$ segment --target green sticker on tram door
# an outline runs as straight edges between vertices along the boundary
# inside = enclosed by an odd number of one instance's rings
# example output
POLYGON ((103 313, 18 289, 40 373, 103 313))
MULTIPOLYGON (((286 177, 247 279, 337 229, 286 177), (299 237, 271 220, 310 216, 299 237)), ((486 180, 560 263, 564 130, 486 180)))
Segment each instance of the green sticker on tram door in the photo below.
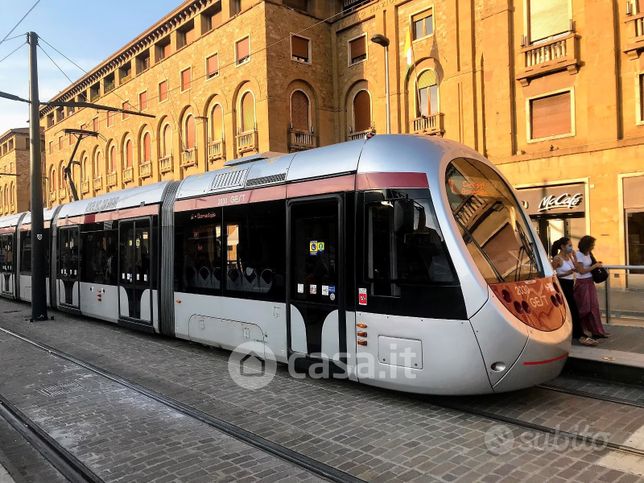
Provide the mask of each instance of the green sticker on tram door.
POLYGON ((325 248, 325 242, 321 241, 310 241, 309 244, 309 249, 310 255, 316 256, 319 253, 324 252, 325 248))

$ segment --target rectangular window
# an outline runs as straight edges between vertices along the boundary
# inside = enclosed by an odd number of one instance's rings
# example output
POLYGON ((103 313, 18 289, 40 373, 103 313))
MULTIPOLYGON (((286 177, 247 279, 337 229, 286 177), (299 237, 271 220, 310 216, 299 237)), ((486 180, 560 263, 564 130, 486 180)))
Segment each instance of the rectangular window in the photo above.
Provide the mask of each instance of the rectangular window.
POLYGON ((58 139, 58 146, 59 150, 62 150, 63 146, 63 138, 61 135, 58 139))
POLYGON ((218 54, 213 54, 206 59, 207 75, 208 78, 214 77, 214 76, 218 75, 219 71, 218 58, 218 54))
POLYGON ((53 126, 54 124, 54 115, 55 114, 51 113, 47 115, 47 126, 48 128, 53 126))
POLYGON ((536 139, 567 135, 572 133, 571 96, 571 91, 560 93, 530 100, 530 139, 536 139))
POLYGON ((291 35, 291 49, 292 59, 299 62, 310 63, 310 40, 306 38, 295 35, 291 35))
POLYGON ((412 23, 413 41, 433 34, 433 18, 432 9, 429 9, 412 16, 412 23))
POLYGON ((188 68, 182 71, 181 72, 181 90, 184 91, 190 88, 191 86, 191 68, 188 68))
POLYGON ((159 83, 159 93, 158 98, 159 96, 159 101, 161 102, 166 100, 168 96, 168 85, 167 80, 159 83))
POLYGON ((103 89, 104 93, 107 93, 113 90, 115 86, 115 75, 112 71, 112 73, 106 76, 103 81, 103 89))
MULTIPOLYGON (((128 101, 124 101, 122 104, 122 109, 125 110, 132 110, 132 107, 128 101)), ((127 119, 129 116, 130 115, 124 112, 122 114, 122 119, 127 119)))
POLYGON ((193 42, 196 38, 196 31, 194 27, 194 21, 192 20, 177 31, 177 48, 179 49, 193 42))
POLYGON ((201 33, 204 34, 217 27, 221 24, 221 14, 222 10, 221 6, 221 2, 217 2, 207 9, 202 12, 201 17, 201 33))
POLYGON ((137 75, 142 73, 150 67, 150 55, 149 50, 147 50, 137 56, 136 59, 137 75))
POLYGON ((249 37, 246 37, 236 42, 236 64, 239 65, 246 62, 250 60, 250 44, 249 37))
POLYGON ((83 247, 83 252, 92 254, 93 256, 81 257, 81 282, 109 285, 117 285, 117 279, 118 262, 117 253, 117 230, 113 229, 111 224, 94 223, 96 224, 83 225, 83 230, 81 236, 83 247))
POLYGON ((143 110, 147 109, 147 91, 142 91, 144 92, 139 93, 139 110, 143 110))
POLYGON ((366 35, 364 35, 350 41, 349 42, 349 51, 350 65, 355 64, 360 62, 366 60, 367 56, 366 47, 366 35))
POLYGON ((127 62, 119 68, 119 80, 121 84, 125 82, 130 79, 131 73, 131 62, 127 62))
POLYGON ((96 99, 100 96, 100 83, 98 82, 96 83, 90 87, 90 101, 92 101, 96 99))
POLYGON ((529 8, 528 13, 529 17, 530 41, 533 42, 566 32, 570 31, 570 0, 529 0, 529 8))
POLYGON ((644 74, 640 74, 639 77, 639 87, 638 85, 639 91, 639 120, 640 122, 644 122, 644 74))
POLYGON ((99 121, 98 117, 92 119, 92 129, 94 132, 98 132, 99 128, 99 121))
POLYGON ((164 59, 170 55, 171 44, 170 37, 165 37, 167 38, 163 39, 156 43, 155 48, 155 62, 158 62, 164 59))

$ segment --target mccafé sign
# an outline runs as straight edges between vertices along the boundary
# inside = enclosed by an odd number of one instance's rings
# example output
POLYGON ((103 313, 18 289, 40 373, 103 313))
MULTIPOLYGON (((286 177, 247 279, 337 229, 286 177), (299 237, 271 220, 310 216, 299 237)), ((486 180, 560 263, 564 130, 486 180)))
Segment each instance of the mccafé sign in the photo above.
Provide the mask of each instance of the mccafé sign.
POLYGON ((580 193, 571 194, 565 193, 558 196, 554 195, 550 195, 545 197, 540 201, 538 209, 539 212, 546 212, 555 209, 560 209, 564 208, 571 209, 581 204, 583 200, 583 195, 580 193))
POLYGON ((585 209, 584 199, 585 187, 583 183, 575 183, 566 185, 546 186, 531 188, 525 188, 517 190, 519 200, 528 213, 533 216, 540 215, 574 213, 584 213, 585 209))

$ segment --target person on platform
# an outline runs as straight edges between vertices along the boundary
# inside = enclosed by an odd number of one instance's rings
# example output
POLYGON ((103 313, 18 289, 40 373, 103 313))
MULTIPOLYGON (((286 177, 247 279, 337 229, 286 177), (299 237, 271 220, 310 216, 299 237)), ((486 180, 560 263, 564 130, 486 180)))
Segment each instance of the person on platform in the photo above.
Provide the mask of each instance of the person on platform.
POLYGON ((602 262, 597 262, 593 263, 592 251, 595 246, 595 238, 589 235, 585 235, 580 240, 578 246, 579 250, 575 254, 576 262, 575 267, 578 273, 574 290, 574 295, 582 325, 590 331, 593 338, 606 338, 610 335, 604 328, 601 319, 596 287, 591 274, 592 270, 602 266, 602 262))
POLYGON ((554 242, 551 249, 552 263, 555 270, 561 287, 571 313, 573 329, 572 334, 573 339, 578 340, 581 345, 590 346, 595 346, 599 343, 596 340, 586 336, 581 322, 577 305, 575 300, 574 293, 576 266, 576 258, 571 240, 567 237, 562 237, 554 242))

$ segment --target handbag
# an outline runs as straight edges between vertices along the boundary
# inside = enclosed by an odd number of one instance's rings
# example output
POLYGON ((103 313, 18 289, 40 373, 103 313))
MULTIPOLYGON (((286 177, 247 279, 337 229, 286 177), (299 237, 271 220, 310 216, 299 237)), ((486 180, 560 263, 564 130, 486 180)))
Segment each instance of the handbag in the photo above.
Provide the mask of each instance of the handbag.
MULTIPOLYGON (((605 282, 608 278, 609 275, 607 270, 602 267, 597 267, 591 271, 592 278, 595 284, 599 284, 605 282)), ((595 258, 591 251, 590 255, 591 259, 591 265, 597 263, 595 258)))

